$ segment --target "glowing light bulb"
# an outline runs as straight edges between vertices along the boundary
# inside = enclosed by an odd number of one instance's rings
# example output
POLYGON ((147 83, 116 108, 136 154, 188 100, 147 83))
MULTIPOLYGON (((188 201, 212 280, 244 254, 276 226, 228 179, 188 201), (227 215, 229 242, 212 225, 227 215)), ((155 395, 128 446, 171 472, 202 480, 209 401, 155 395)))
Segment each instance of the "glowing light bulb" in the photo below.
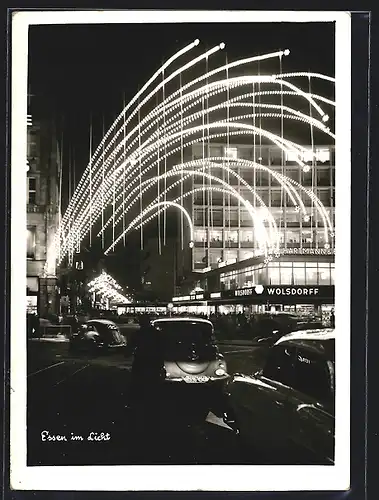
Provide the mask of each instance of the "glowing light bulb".
POLYGON ((329 243, 325 243, 324 246, 325 249, 329 249, 330 248, 330 244, 329 243))
POLYGON ((225 47, 225 43, 223 41, 222 44, 221 42, 219 46, 222 51, 225 47))
POLYGON ((200 41, 201 40, 197 39, 193 42, 195 46, 199 45, 200 41))
POLYGON ((289 49, 285 49, 283 53, 285 55, 283 56, 288 56, 290 54, 290 50, 289 49))
POLYGON ((191 241, 189 243, 189 248, 193 249, 192 248, 194 247, 194 243, 195 242, 191 241))
POLYGON ((310 216, 309 215, 305 215, 304 217, 304 221, 307 222, 311 221, 310 220, 310 216))
POLYGON ((307 173, 310 172, 311 168, 310 166, 306 165, 304 165, 303 168, 303 172, 307 173))
POLYGON ((329 120, 329 116, 326 114, 322 117, 322 120, 323 122, 327 122, 329 120))

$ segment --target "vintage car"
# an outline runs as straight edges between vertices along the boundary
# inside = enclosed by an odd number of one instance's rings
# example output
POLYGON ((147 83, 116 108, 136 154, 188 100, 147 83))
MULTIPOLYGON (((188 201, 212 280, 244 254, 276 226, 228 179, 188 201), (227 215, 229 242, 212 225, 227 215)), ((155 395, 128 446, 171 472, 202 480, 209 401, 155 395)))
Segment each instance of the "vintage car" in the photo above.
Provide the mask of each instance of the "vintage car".
POLYGON ((335 335, 332 329, 312 330, 298 331, 284 336, 270 349, 263 369, 251 375, 241 374, 234 374, 226 384, 227 409, 224 415, 224 422, 238 433, 248 453, 257 453, 262 459, 262 463, 275 465, 290 464, 334 464, 334 424, 335 352, 335 335))
POLYGON ((151 324, 162 340, 164 356, 165 381, 173 383, 201 384, 217 382, 228 378, 226 363, 223 355, 219 352, 212 323, 206 319, 181 317, 179 318, 169 318, 153 320, 151 324))
POLYGON ((127 347, 127 343, 125 337, 121 334, 118 326, 113 321, 102 319, 94 319, 86 322, 79 326, 78 332, 71 335, 69 349, 71 353, 86 353, 95 355, 102 353, 119 352, 127 347))
POLYGON ((291 332, 299 330, 299 317, 293 314, 278 312, 280 313, 264 313, 256 314, 252 323, 252 330, 253 340, 261 344, 261 345, 270 346, 274 345, 281 337, 291 332))

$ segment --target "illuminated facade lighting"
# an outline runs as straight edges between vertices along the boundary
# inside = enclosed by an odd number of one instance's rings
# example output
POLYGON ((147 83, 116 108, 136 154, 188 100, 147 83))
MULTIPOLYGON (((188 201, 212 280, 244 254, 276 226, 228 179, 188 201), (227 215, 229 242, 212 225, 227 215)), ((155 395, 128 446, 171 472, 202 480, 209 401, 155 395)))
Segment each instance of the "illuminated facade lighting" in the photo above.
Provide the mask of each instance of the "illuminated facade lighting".
MULTIPOLYGON (((270 209, 261 197, 257 186, 249 184, 236 170, 240 168, 250 169, 254 172, 265 172, 278 186, 305 222, 309 222, 303 198, 308 198, 324 223, 324 242, 328 245, 334 228, 326 209, 312 187, 308 189, 265 163, 257 145, 264 141, 279 149, 284 157, 307 174, 316 162, 330 162, 329 150, 303 146, 287 139, 284 134, 274 134, 262 120, 274 120, 291 121, 305 127, 317 129, 334 141, 334 133, 325 125, 335 105, 334 101, 302 89, 296 82, 301 77, 319 79, 334 85, 334 78, 313 72, 284 73, 267 75, 245 74, 229 77, 228 70, 237 71, 248 64, 290 55, 290 49, 229 62, 190 80, 173 92, 167 92, 167 85, 224 49, 225 44, 221 43, 170 72, 170 67, 173 62, 199 45, 199 40, 195 40, 164 63, 124 108, 105 135, 92 156, 64 215, 55 240, 55 253, 59 263, 80 249, 81 243, 95 224, 97 234, 104 239, 107 228, 112 227, 113 240, 106 253, 114 249, 129 230, 139 229, 172 206, 176 206, 186 220, 188 213, 183 205, 184 200, 198 192, 216 193, 234 198, 249 214, 257 239, 257 246, 265 253, 280 247, 280 231, 270 209), (234 137, 251 139, 257 147, 253 160, 240 159, 237 147, 229 142, 234 137), (311 111, 307 115, 295 106, 265 102, 265 98, 285 98, 305 100, 311 111), (183 151, 201 143, 204 151, 201 160, 177 162, 176 155, 183 157, 183 151), (210 141, 222 139, 227 143, 222 155, 209 155, 206 151, 210 141), (248 193, 243 196, 228 180, 235 179, 248 193), (182 195, 178 198, 171 199, 175 187, 180 187, 182 195), (112 216, 105 220, 103 216, 106 207, 112 207, 112 216), (139 215, 130 215, 138 202, 141 206, 139 215), (155 189, 158 195, 146 205, 155 189), (192 180, 192 189, 187 188, 186 180, 192 180), (198 182, 203 177, 203 186, 195 187, 198 182), (156 105, 156 100, 163 92, 163 96, 156 105), (214 173, 223 171, 223 178, 214 173), (144 111, 149 102, 149 111, 144 111), (159 168, 164 164, 164 172, 159 168)), ((189 214, 189 241, 193 242, 193 222, 189 214)))

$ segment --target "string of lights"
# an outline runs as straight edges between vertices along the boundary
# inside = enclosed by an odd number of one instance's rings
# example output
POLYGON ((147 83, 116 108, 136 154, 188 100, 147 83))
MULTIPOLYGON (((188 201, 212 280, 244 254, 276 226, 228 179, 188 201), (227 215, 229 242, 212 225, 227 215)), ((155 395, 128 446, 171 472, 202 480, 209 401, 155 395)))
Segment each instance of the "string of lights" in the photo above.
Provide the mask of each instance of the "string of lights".
MULTIPOLYGON (((230 197, 236 197, 239 203, 250 215, 257 237, 257 246, 267 253, 279 247, 280 235, 276 221, 254 185, 249 184, 236 170, 241 167, 264 171, 280 185, 282 205, 285 196, 306 221, 310 218, 301 196, 307 196, 322 220, 325 245, 329 246, 334 231, 329 214, 313 188, 307 189, 298 182, 262 163, 261 153, 255 161, 210 154, 211 139, 226 138, 228 145, 231 137, 258 137, 260 146, 263 140, 278 147, 284 159, 290 155, 295 165, 305 173, 315 169, 317 153, 313 140, 311 149, 284 136, 285 127, 277 134, 263 125, 263 121, 296 122, 312 130, 316 129, 330 139, 335 140, 334 134, 327 125, 329 115, 322 106, 335 107, 335 102, 323 96, 301 88, 300 84, 287 80, 320 79, 334 85, 334 78, 314 72, 297 72, 263 75, 252 68, 254 64, 289 55, 291 51, 285 50, 225 63, 209 71, 208 60, 226 47, 224 42, 191 59, 172 72, 170 67, 173 62, 189 54, 200 43, 197 39, 167 60, 152 76, 123 109, 104 136, 92 156, 61 220, 54 242, 54 251, 48 253, 59 265, 67 257, 71 259, 74 252, 80 250, 81 243, 92 231, 94 225, 106 254, 113 250, 131 229, 138 227, 141 231, 141 245, 143 245, 143 225, 169 208, 178 205, 181 215, 181 240, 183 240, 183 219, 190 216, 183 206, 184 198, 197 192, 199 188, 189 189, 185 181, 203 175, 202 193, 210 193, 210 220, 213 225, 213 193, 219 191, 228 197, 230 210, 230 197), (208 145, 206 154, 200 160, 184 161, 184 150, 202 141, 208 145), (310 114, 304 113, 304 107, 284 105, 283 96, 306 101, 310 114), (191 68, 191 73, 204 60, 206 64, 204 73, 184 83, 183 79, 191 68), (234 177, 252 198, 247 198, 231 186, 234 177), (155 188, 157 196, 152 202, 143 198, 150 188, 155 188), (170 93, 168 84, 176 78, 181 81, 179 87, 170 93), (177 185, 180 190, 179 200, 167 198, 177 185), (112 245, 106 244, 106 231, 112 225, 112 245), (228 70, 243 71, 243 75, 231 77, 228 70), (211 169, 223 172, 224 177, 209 173, 211 169), (131 209, 139 202, 139 214, 135 215, 131 209), (150 111, 144 112, 146 107, 153 99, 154 105, 150 111), (105 217, 106 207, 111 207, 112 216, 105 217), (264 101, 280 97, 280 104, 264 101), (244 107, 250 110, 245 114, 238 114, 244 107), (180 164, 174 159, 179 153, 180 164)), ((163 244, 166 240, 166 215, 163 217, 163 244)), ((162 233, 159 221, 159 238, 162 233)))

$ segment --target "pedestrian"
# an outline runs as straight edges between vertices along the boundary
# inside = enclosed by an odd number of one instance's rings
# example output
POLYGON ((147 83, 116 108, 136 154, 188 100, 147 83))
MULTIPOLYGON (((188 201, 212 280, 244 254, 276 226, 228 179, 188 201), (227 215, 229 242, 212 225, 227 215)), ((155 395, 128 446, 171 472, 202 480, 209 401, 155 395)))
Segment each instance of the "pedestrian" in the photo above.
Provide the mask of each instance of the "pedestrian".
POLYGON ((131 383, 130 390, 131 406, 138 407, 147 405, 151 407, 155 403, 159 404, 158 398, 160 394, 161 382, 163 378, 164 358, 162 344, 159 333, 151 324, 150 319, 146 316, 140 317, 140 329, 135 332, 128 346, 128 354, 133 354, 133 359, 131 375, 131 383))

